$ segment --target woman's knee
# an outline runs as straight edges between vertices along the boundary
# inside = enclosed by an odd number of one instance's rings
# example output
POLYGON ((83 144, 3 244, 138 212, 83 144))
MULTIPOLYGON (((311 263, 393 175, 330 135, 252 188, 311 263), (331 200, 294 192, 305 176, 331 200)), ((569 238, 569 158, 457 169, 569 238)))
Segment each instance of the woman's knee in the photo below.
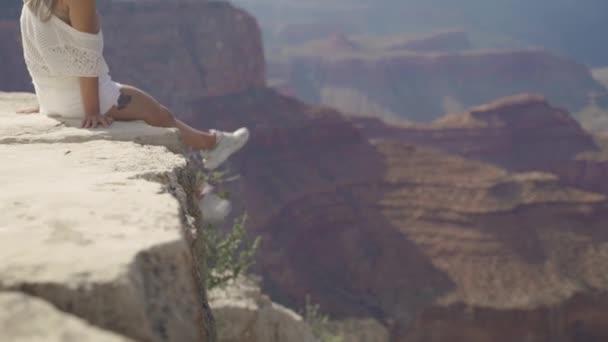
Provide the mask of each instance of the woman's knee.
POLYGON ((159 105, 153 115, 149 115, 148 119, 148 124, 155 126, 169 127, 173 127, 175 124, 175 117, 171 111, 163 105, 159 105))
POLYGON ((166 107, 162 105, 160 105, 161 109, 161 115, 164 121, 165 121, 170 124, 167 126, 174 126, 176 120, 174 114, 166 107))
POLYGON ((121 94, 123 100, 118 107, 112 110, 110 115, 119 120, 143 120, 150 125, 160 127, 175 127, 175 118, 172 112, 149 95, 140 89, 130 86, 123 85, 121 89, 121 94))

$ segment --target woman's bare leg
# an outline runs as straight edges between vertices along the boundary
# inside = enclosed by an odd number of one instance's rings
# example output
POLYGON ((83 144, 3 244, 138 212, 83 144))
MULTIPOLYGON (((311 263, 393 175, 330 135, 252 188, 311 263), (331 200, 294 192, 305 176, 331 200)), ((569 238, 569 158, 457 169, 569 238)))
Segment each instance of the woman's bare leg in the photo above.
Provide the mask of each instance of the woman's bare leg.
POLYGON ((194 129, 176 118, 171 112, 152 97, 143 91, 132 86, 122 85, 120 92, 121 94, 117 105, 110 110, 107 115, 117 121, 125 121, 142 120, 152 126, 159 127, 176 127, 180 132, 181 137, 185 144, 198 149, 206 150, 214 148, 216 144, 216 136, 210 132, 206 132, 194 129))

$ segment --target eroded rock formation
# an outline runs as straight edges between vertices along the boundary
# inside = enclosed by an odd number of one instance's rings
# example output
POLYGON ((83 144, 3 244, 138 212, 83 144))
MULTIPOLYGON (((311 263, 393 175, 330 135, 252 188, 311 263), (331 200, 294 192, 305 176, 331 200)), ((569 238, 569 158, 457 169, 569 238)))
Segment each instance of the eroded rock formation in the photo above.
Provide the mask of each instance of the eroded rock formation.
MULTIPOLYGON (((605 322, 607 279, 604 275, 608 248, 604 226, 608 223, 608 202, 604 195, 565 185, 561 179, 549 173, 513 168, 498 161, 464 158, 467 148, 441 151, 442 146, 429 147, 400 141, 391 135, 382 139, 369 137, 349 119, 330 109, 310 107, 267 90, 258 90, 223 98, 202 100, 197 104, 205 111, 200 120, 228 129, 244 124, 253 127, 253 139, 232 165, 241 175, 245 201, 250 213, 250 228, 264 240, 256 269, 264 275, 264 289, 280 302, 291 307, 301 307, 307 294, 337 318, 375 318, 390 330, 392 341, 453 341, 455 337, 474 342, 508 341, 526 338, 544 342, 560 339, 569 342, 608 338, 605 322)), ((525 152, 515 166, 532 165, 532 152, 542 161, 573 158, 586 149, 599 149, 568 115, 535 96, 524 96, 471 110, 458 121, 451 117, 436 124, 445 128, 452 140, 464 137, 475 126, 481 136, 496 136, 509 144, 500 143, 496 154, 525 152), (562 140, 570 142, 562 149, 562 140)), ((477 144, 484 146, 490 143, 480 139, 477 144)), ((437 127, 436 135, 445 134, 437 127)))
POLYGON ((211 308, 214 312, 217 324, 218 340, 224 342, 315 342, 316 340, 311 329, 298 314, 282 306, 272 302, 269 297, 261 293, 260 289, 252 280, 242 277, 225 287, 212 290, 209 295, 211 308))
POLYGON ((315 41, 298 46, 285 48, 281 53, 269 59, 269 79, 290 83, 299 97, 309 102, 332 106, 346 112, 374 115, 387 118, 400 118, 418 121, 430 121, 448 113, 462 111, 469 107, 493 101, 498 98, 525 92, 541 93, 552 103, 571 111, 577 111, 587 105, 591 95, 606 94, 606 89, 593 78, 590 71, 583 65, 540 49, 500 50, 485 50, 467 49, 451 52, 446 50, 464 48, 463 37, 455 33, 440 33, 423 39, 386 37, 350 37, 351 41, 357 42, 360 48, 348 50, 329 42, 315 41))
POLYGON ((180 146, 175 130, 150 128, 142 123, 115 123, 111 129, 83 130, 39 114, 25 115, 14 114, 16 109, 33 105, 34 95, 0 93, 0 182, 2 190, 0 197, 0 259, 0 296, 18 292, 2 310, 0 326, 11 324, 10 329, 0 329, 0 340, 13 341, 47 335, 51 338, 63 332, 83 336, 82 340, 191 341, 215 341, 214 323, 207 303, 199 251, 191 248, 195 243, 185 217, 187 210, 186 198, 194 191, 187 181, 192 175, 183 157, 175 153, 180 146), (27 312, 32 324, 26 329, 18 320, 27 312), (153 141, 155 145, 141 145, 137 142, 153 141))
POLYGON ((62 312, 43 300, 19 293, 3 292, 0 295, 0 305, 3 309, 0 313, 0 336, 7 341, 20 341, 33 342, 37 341, 58 342, 65 342, 67 338, 78 341, 119 342, 128 342, 132 340, 111 332, 102 330, 87 323, 83 320, 62 312))
MULTIPOLYGON (((108 60, 117 81, 139 85, 179 111, 182 106, 196 110, 188 119, 201 127, 232 129, 245 125, 253 129, 252 141, 232 164, 241 177, 242 194, 237 200, 249 210, 251 232, 264 238, 256 269, 264 275, 264 289, 283 304, 299 308, 308 294, 336 318, 362 322, 372 317, 390 331, 394 341, 451 342, 455 337, 474 342, 523 340, 581 342, 608 339, 605 323, 608 245, 606 241, 607 202, 598 185, 604 183, 600 163, 587 185, 588 165, 577 166, 600 155, 599 148, 566 113, 533 96, 466 111, 467 106, 521 91, 541 92, 558 105, 573 108, 585 103, 590 91, 602 92, 583 66, 538 50, 446 53, 413 53, 397 49, 381 56, 368 55, 364 43, 342 35, 320 48, 335 47, 343 55, 327 60, 301 53, 272 76, 286 75, 302 97, 334 104, 349 102, 347 110, 387 116, 429 119, 447 111, 465 112, 426 126, 397 127, 371 121, 357 121, 328 108, 312 107, 262 88, 265 76, 258 28, 251 17, 223 2, 147 2, 136 7, 126 0, 103 3, 108 60), (374 135, 368 124, 388 134, 374 135), (141 38, 134 42, 125 31, 141 38)), ((177 201, 162 190, 165 179, 183 167, 183 161, 164 147, 177 148, 174 134, 165 130, 134 132, 121 126, 92 132, 65 127, 48 118, 4 115, 0 133, 4 175, 2 222, 18 222, 3 228, 7 233, 4 259, 16 258, 19 268, 6 263, 0 269, 0 289, 43 300, 67 314, 85 318, 91 325, 138 340, 196 339, 212 332, 196 330, 196 320, 210 319, 207 312, 194 312, 205 305, 196 286, 188 282, 193 261, 178 231, 183 226, 177 201), (51 215, 37 217, 29 211, 47 207, 57 208, 51 215), (127 206, 113 200, 117 192, 130 199, 127 206), (7 191, 26 184, 34 187, 28 192, 7 191), (144 147, 128 141, 134 140, 158 145, 144 147), (86 219, 75 221, 79 207, 86 219), (129 310, 117 310, 125 303, 133 304, 129 310), (87 191, 99 192, 102 196, 89 197, 87 191), (108 258, 107 247, 117 251, 108 258), (68 204, 76 210, 60 210, 68 204), (23 159, 23 154, 41 158, 23 159)), ((7 40, 14 43, 14 29, 7 40)))
POLYGON ((382 138, 435 148, 471 159, 485 161, 513 171, 545 171, 558 175, 563 184, 601 193, 608 194, 605 180, 607 161, 605 149, 567 112, 551 105, 540 95, 523 94, 517 96, 501 99, 493 103, 477 107, 465 112, 446 116, 430 124, 392 124, 373 118, 352 118, 354 124, 369 138, 382 138))
POLYGON ((527 45, 544 46, 563 55, 571 56, 575 59, 588 65, 601 66, 608 65, 608 50, 605 46, 603 33, 606 29, 607 22, 601 14, 608 11, 608 4, 603 0, 588 0, 584 2, 575 2, 568 0, 540 0, 533 3, 521 0, 488 3, 482 0, 465 0, 457 2, 450 0, 347 0, 329 3, 319 0, 309 0, 305 6, 298 0, 233 0, 237 4, 244 6, 255 14, 264 25, 272 44, 286 42, 283 36, 276 37, 271 33, 284 26, 289 28, 291 43, 297 43, 306 38, 313 39, 320 38, 319 33, 332 33, 338 23, 345 22, 357 32, 380 34, 410 32, 427 32, 444 28, 465 27, 475 38, 475 42, 484 46, 510 46, 527 45))
POLYGON ((369 138, 383 138, 435 148, 468 158, 489 162, 511 170, 546 170, 552 163, 572 160, 580 153, 600 150, 594 140, 568 112, 549 104, 545 98, 539 95, 521 94, 515 96, 501 99, 489 104, 476 107, 464 112, 447 115, 429 124, 392 124, 373 118, 352 118, 353 123, 369 138))
POLYGON ((195 237, 191 218, 200 218, 193 200, 195 171, 180 154, 183 149, 175 130, 151 128, 142 123, 115 123, 108 129, 83 130, 72 126, 79 121, 35 115, 15 114, 16 109, 31 106, 36 98, 32 94, 0 93, 0 155, 3 161, 0 171, 0 184, 3 190, 0 199, 0 256, 4 261, 0 268, 0 341, 65 341, 74 339, 85 341, 155 341, 174 342, 209 341, 237 342, 245 341, 282 342, 315 341, 310 328, 294 312, 271 301, 258 287, 246 282, 223 290, 216 290, 208 303, 204 286, 205 264, 203 251, 195 237), (217 332, 211 309, 218 318, 217 332))
POLYGON ((251 87, 264 85, 265 75, 265 64, 261 36, 256 20, 246 12, 234 7, 227 2, 219 1, 194 1, 182 2, 150 1, 138 3, 136 11, 130 1, 113 1, 102 8, 106 30, 104 34, 107 42, 106 56, 115 79, 120 82, 131 83, 148 89, 173 108, 180 109, 191 99, 201 96, 217 96, 241 91, 251 87))

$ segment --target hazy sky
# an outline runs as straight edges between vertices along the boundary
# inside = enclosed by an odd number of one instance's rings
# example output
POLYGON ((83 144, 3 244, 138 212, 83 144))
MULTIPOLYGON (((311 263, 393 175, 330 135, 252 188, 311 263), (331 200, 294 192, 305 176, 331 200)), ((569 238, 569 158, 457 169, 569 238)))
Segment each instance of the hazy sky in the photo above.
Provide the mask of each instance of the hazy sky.
POLYGON ((332 0, 319 1, 315 0, 234 0, 233 2, 251 11, 260 21, 265 30, 268 39, 272 39, 271 32, 296 23, 335 21, 348 22, 361 31, 368 33, 422 32, 445 28, 462 27, 475 36, 483 36, 483 43, 490 45, 500 45, 509 40, 550 48, 575 58, 581 62, 593 65, 608 65, 608 45, 605 37, 608 27, 608 0, 332 0))

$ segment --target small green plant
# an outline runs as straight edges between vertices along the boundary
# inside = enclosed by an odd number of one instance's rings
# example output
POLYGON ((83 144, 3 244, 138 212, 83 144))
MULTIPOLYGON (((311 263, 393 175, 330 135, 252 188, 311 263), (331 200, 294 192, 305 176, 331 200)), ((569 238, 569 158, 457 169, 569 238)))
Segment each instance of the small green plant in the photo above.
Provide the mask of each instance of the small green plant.
POLYGON ((252 241, 248 241, 245 227, 246 215, 235 221, 230 232, 221 232, 216 226, 209 224, 205 224, 204 232, 207 250, 208 269, 207 284, 207 288, 210 289, 223 286, 235 279, 240 275, 246 273, 253 262, 260 243, 260 236, 252 241))
MULTIPOLYGON (((207 289, 211 289, 223 286, 239 277, 239 275, 245 274, 254 262, 254 258, 260 244, 260 237, 256 238, 252 241, 248 239, 245 226, 247 218, 246 213, 244 215, 236 219, 229 231, 225 231, 215 225, 207 223, 202 219, 199 227, 200 233, 199 235, 205 244, 207 267, 207 289)), ((217 185, 222 182, 225 176, 225 173, 216 172, 206 175, 199 171, 196 176, 195 186, 200 192, 207 182, 212 182, 217 185)), ((219 196, 226 199, 231 195, 227 192, 220 192, 219 196)))
POLYGON ((343 342, 343 336, 340 334, 335 334, 330 330, 329 323, 329 317, 321 312, 319 304, 313 304, 308 295, 306 298, 305 310, 303 316, 305 321, 310 327, 312 331, 315 338, 320 342, 343 342))

